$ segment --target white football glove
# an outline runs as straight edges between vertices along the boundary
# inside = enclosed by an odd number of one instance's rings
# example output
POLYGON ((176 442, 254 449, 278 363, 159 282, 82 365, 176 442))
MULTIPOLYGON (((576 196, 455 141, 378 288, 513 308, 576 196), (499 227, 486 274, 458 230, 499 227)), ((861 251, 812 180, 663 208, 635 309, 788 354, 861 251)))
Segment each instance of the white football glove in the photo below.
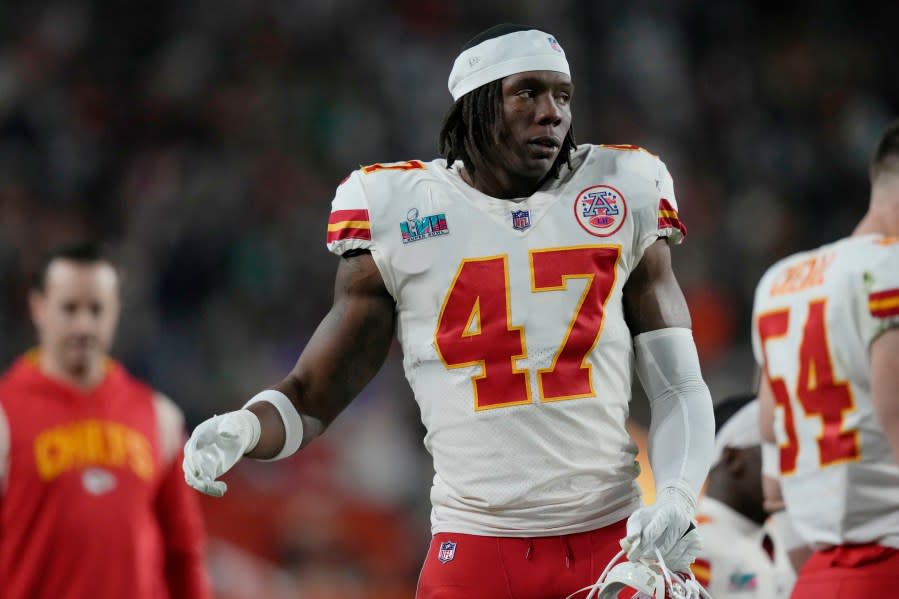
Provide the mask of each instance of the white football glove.
POLYGON ((692 500, 682 490, 672 487, 665 487, 660 490, 653 505, 641 508, 634 512, 627 521, 627 537, 621 541, 622 548, 626 550, 628 559, 632 561, 639 561, 645 559, 656 559, 655 551, 658 550, 667 567, 675 572, 687 572, 701 549, 701 541, 697 529, 689 530, 695 508, 692 500))
POLYGON ((261 427, 257 416, 248 410, 243 409, 210 418, 201 423, 195 428, 184 449, 183 470, 186 482, 195 489, 208 495, 220 497, 227 491, 226 482, 214 480, 229 470, 248 451, 254 448, 259 439, 261 427))

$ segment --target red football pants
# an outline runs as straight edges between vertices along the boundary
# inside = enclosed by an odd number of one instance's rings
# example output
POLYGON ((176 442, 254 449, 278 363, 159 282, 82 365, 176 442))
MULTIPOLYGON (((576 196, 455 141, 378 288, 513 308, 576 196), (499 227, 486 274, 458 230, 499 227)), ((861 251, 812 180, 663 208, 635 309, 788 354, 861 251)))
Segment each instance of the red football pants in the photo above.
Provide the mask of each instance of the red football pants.
POLYGON ((899 598, 899 550, 874 544, 838 546, 825 551, 815 552, 801 569, 790 599, 860 599, 868 597, 886 598, 890 597, 899 598))
MULTIPOLYGON (((563 599, 578 590, 594 583, 611 559, 620 551, 619 540, 626 536, 626 519, 610 526, 587 532, 568 535, 526 538, 495 537, 450 533, 438 533, 433 537, 419 578, 416 599, 563 599)), ((587 596, 585 591, 578 599, 587 596)))

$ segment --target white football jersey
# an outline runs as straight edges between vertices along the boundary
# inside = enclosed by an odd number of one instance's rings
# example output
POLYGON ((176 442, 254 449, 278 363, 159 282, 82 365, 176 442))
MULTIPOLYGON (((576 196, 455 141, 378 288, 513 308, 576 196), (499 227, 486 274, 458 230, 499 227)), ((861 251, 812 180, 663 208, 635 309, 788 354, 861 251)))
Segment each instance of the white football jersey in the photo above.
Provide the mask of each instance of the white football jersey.
POLYGON ((622 288, 648 246, 662 236, 679 243, 685 230, 678 218, 671 178, 660 159, 637 147, 581 145, 572 154, 572 167, 528 198, 506 201, 485 195, 462 181, 459 163, 448 169, 444 160, 371 165, 354 172, 338 187, 328 228, 328 248, 337 255, 358 247, 370 250, 396 306, 405 373, 418 403, 436 473, 432 490, 432 531, 507 536, 537 536, 585 531, 624 519, 640 504, 634 446, 625 429, 632 378, 633 347, 622 304, 622 288))
POLYGON ((755 297, 752 338, 756 360, 764 367, 776 399, 775 432, 780 448, 781 486, 788 512, 800 536, 814 546, 875 542, 899 548, 899 470, 876 415, 870 393, 868 347, 877 336, 889 328, 899 326, 899 239, 867 235, 847 238, 811 251, 795 254, 773 265, 760 280, 755 297))
POLYGON ((757 524, 723 503, 707 495, 701 498, 697 507, 696 519, 702 540, 702 548, 691 568, 696 577, 715 599, 786 599, 790 596, 795 577, 787 555, 773 528, 757 524), (766 535, 770 541, 771 555, 766 552, 763 541, 766 535))

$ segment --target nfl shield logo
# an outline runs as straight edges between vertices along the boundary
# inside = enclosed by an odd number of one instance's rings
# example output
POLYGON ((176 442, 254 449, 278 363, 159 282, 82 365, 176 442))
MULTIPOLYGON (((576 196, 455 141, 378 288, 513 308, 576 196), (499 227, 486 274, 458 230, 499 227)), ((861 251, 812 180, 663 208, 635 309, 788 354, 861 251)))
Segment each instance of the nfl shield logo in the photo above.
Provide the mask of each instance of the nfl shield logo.
POLYGON ((525 210, 519 211, 512 211, 512 224, 514 229, 522 231, 530 227, 529 211, 525 210))
POLYGON ((450 561, 454 558, 456 547, 456 542, 447 541, 442 543, 437 556, 439 561, 444 564, 450 561))

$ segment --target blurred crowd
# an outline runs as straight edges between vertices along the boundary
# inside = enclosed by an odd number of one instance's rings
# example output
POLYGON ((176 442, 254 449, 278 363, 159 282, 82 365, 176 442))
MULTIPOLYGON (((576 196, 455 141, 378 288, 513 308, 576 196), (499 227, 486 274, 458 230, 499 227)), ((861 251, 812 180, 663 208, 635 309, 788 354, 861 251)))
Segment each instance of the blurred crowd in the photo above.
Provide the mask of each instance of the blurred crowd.
MULTIPOLYGON (((638 144, 662 156, 673 176, 689 239, 674 252, 675 268, 689 301, 706 377, 715 397, 753 388, 755 375, 748 340, 752 290, 765 267, 780 256, 847 234, 867 204, 866 163, 884 124, 899 113, 898 49, 891 26, 899 21, 899 3, 648 0, 624 3, 592 0, 464 2, 357 0, 127 0, 2 1, 0 7, 0 358, 4 366, 34 342, 25 302, 29 276, 46 246, 89 236, 108 241, 126 267, 126 305, 115 353, 132 371, 168 394, 185 410, 190 424, 232 408, 285 374, 329 305, 336 261, 324 248, 325 225, 334 188, 343 176, 365 163, 434 158, 440 122, 451 101, 445 84, 454 56, 469 37, 497 22, 529 23, 554 33, 567 51, 575 82, 574 131, 581 142, 638 144)), ((242 464, 232 478, 232 491, 222 500, 205 499, 213 571, 221 598, 252 597, 265 584, 268 597, 410 597, 428 539, 429 462, 421 447, 419 418, 395 350, 384 370, 334 427, 299 457, 276 465, 242 464)), ((645 419, 646 409, 634 402, 635 419, 645 419)))

